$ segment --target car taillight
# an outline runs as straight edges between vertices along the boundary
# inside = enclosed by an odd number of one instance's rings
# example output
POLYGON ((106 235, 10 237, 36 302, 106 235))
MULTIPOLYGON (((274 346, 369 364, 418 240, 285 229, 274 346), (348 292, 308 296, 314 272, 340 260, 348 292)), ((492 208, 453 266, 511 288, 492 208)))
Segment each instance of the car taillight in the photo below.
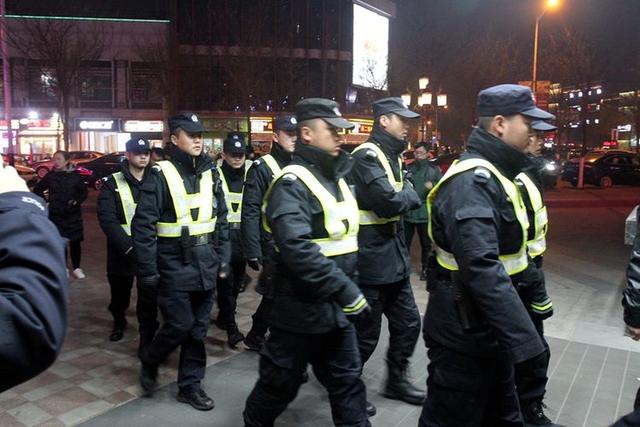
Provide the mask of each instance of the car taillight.
POLYGON ((76 167, 76 169, 80 174, 85 176, 89 176, 93 174, 93 171, 90 170, 82 167, 76 167))

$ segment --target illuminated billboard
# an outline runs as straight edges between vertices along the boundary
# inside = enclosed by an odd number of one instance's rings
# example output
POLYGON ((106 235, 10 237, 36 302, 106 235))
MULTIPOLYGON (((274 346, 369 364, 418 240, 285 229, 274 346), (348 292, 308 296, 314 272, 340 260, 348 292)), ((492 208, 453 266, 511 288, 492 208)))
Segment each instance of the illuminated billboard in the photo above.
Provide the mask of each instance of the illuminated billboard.
POLYGON ((354 3, 353 67, 352 84, 375 89, 386 90, 387 86, 388 56, 389 24, 388 18, 354 3))

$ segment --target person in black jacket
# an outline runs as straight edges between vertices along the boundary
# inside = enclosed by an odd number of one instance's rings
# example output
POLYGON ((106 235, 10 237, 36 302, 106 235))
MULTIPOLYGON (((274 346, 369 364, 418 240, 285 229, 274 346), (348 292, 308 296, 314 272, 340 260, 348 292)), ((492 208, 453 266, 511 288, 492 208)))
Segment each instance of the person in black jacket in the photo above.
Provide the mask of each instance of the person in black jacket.
MULTIPOLYGON (((122 164, 121 171, 104 178, 97 204, 97 212, 100 225, 107 237, 107 273, 111 294, 109 309, 113 317, 113 328, 109 338, 112 342, 121 340, 127 323, 125 313, 129 306, 131 291, 137 271, 135 255, 131 233, 131 224, 140 195, 140 189, 149 173, 150 149, 149 141, 142 139, 132 139, 126 142, 126 158, 122 164)), ((136 313, 138 319, 140 336, 139 349, 141 349, 151 341, 158 327, 155 289, 141 286, 138 283, 136 313)))
POLYGON ((66 151, 56 151, 53 157, 55 168, 34 186, 34 193, 44 198, 44 191, 48 191, 47 199, 49 206, 49 218, 57 227, 61 235, 68 240, 69 251, 72 265, 72 274, 77 279, 82 279, 86 277, 80 266, 81 256, 81 242, 83 238, 83 226, 81 205, 87 197, 88 192, 82 176, 78 173, 74 165, 69 160, 71 155, 66 151))
POLYGON ((548 119, 554 116, 535 107, 531 90, 518 85, 502 85, 482 90, 478 97, 479 125, 470 135, 466 151, 449 170, 428 197, 430 235, 434 244, 435 259, 431 262, 428 281, 429 300, 424 320, 424 336, 429 358, 427 386, 427 395, 419 422, 420 427, 464 426, 523 426, 513 378, 513 365, 540 355, 544 350, 541 340, 514 286, 520 281, 519 275, 531 266, 527 253, 526 231, 528 224, 527 214, 514 178, 531 163, 524 152, 528 144, 532 118, 548 119))
MULTIPOLYGON (((356 324, 363 366, 374 351, 379 339, 383 313, 388 318, 390 337, 386 360, 387 364, 387 378, 383 395, 388 398, 400 400, 419 406, 424 399, 424 392, 409 382, 408 377, 409 357, 413 354, 420 332, 421 319, 411 287, 409 255, 402 226, 401 216, 411 210, 419 207, 421 202, 411 182, 404 179, 403 166, 401 154, 407 147, 406 139, 410 120, 420 116, 405 107, 400 98, 392 97, 376 101, 373 105, 375 120, 373 130, 368 141, 354 150, 355 164, 350 177, 355 185, 360 212, 359 251, 358 257, 360 280, 360 287, 372 306, 372 317, 356 324)), ((375 407, 369 403, 369 413, 375 413, 375 407)))
POLYGON ((178 371, 178 401, 188 403, 198 410, 212 410, 215 404, 201 387, 206 365, 205 339, 214 298, 213 291, 217 278, 227 276, 230 254, 226 204, 215 165, 203 151, 202 133, 204 129, 195 113, 182 113, 169 118, 169 126, 173 147, 170 151, 171 160, 158 162, 143 185, 132 225, 132 233, 138 268, 138 285, 145 287, 158 287, 158 304, 165 321, 151 343, 140 352, 141 368, 140 382, 145 392, 152 393, 156 383, 158 367, 179 345, 181 349, 178 371))
POLYGON ((244 336, 239 330, 235 318, 237 298, 245 276, 246 262, 242 252, 241 223, 242 202, 245 178, 251 162, 245 162, 245 146, 244 139, 240 133, 233 132, 228 135, 223 142, 222 165, 218 167, 228 211, 227 215, 230 231, 231 252, 230 275, 225 278, 218 280, 217 285, 219 313, 216 324, 227 332, 229 346, 235 348, 238 343, 244 340, 244 336))
MULTIPOLYGON (((264 283, 271 272, 271 260, 274 252, 272 237, 262 226, 262 202, 268 188, 275 177, 291 160, 291 154, 295 148, 297 122, 294 116, 286 115, 281 115, 274 118, 273 123, 274 134, 270 153, 254 161, 247 174, 243 195, 241 225, 241 231, 244 255, 250 268, 256 271, 261 271, 256 288, 256 292, 264 294, 264 283)), ((252 326, 244 341, 246 347, 250 350, 258 351, 263 344, 268 328, 268 323, 265 317, 269 299, 268 295, 263 295, 259 305, 252 317, 252 326)))
POLYGON ((65 243, 55 226, 47 217, 47 210, 44 200, 30 193, 25 183, 13 167, 3 166, 0 158, 0 393, 39 374, 52 364, 61 349, 67 324, 68 286, 65 257, 65 243))
POLYGON ((348 318, 368 312, 367 302, 357 286, 357 236, 358 221, 357 204, 344 178, 352 166, 351 157, 340 149, 341 139, 337 130, 354 126, 340 116, 337 102, 309 97, 296 105, 299 134, 292 163, 283 169, 283 175, 275 181, 266 197, 266 217, 278 251, 274 254, 275 270, 273 281, 266 284, 274 289, 268 315, 271 331, 261 352, 259 379, 247 400, 244 415, 245 426, 271 426, 296 395, 307 365, 311 364, 318 379, 328 390, 334 424, 341 426, 370 426, 366 412, 365 387, 360 378, 361 368, 355 328, 348 318))

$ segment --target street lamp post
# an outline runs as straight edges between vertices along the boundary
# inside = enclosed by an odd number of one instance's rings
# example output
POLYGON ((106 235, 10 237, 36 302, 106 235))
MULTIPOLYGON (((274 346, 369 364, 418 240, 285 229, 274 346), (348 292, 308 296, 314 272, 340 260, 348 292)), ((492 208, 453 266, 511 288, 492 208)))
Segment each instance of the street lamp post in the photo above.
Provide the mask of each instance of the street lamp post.
POLYGON ((536 95, 537 81, 537 72, 538 50, 539 26, 540 21, 548 10, 554 9, 559 5, 559 0, 546 0, 545 6, 541 14, 537 17, 535 22, 534 41, 533 61, 532 78, 532 92, 536 95))

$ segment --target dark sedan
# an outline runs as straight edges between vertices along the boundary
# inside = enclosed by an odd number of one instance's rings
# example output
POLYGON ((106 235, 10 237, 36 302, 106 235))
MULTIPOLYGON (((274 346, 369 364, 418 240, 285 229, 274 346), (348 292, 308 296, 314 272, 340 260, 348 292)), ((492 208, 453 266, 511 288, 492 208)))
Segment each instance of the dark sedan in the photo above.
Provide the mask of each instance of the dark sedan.
POLYGON ((102 182, 101 179, 115 172, 120 171, 121 165, 124 158, 124 152, 114 152, 85 163, 77 167, 79 173, 82 174, 85 179, 85 184, 99 190, 102 182))
MULTIPOLYGON (((584 174, 583 183, 608 188, 615 184, 623 184, 640 185, 640 157, 631 151, 613 150, 607 151, 593 152, 587 154, 584 158, 584 174)), ((577 186, 580 159, 573 159, 566 162, 563 167, 562 176, 562 180, 569 182, 572 186, 577 186)))

